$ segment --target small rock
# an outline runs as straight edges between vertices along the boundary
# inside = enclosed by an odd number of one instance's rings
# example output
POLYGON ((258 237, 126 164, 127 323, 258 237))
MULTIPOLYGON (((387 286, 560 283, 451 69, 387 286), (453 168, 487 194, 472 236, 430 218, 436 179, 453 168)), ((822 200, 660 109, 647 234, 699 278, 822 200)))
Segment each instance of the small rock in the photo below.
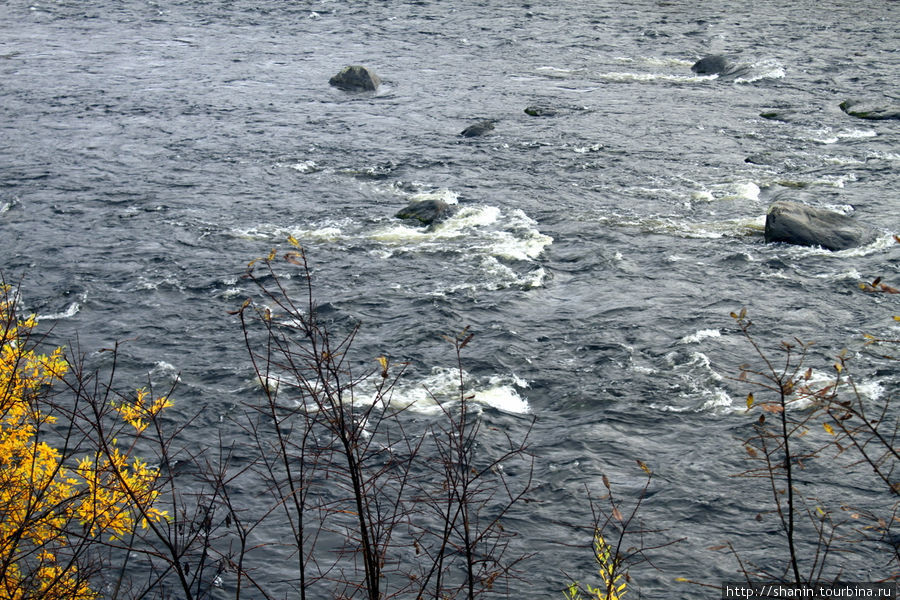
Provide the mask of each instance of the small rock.
POLYGON ((718 75, 718 80, 723 81, 731 81, 746 76, 752 72, 752 67, 746 64, 733 62, 727 57, 723 55, 711 55, 698 60, 691 68, 692 71, 700 75, 718 75))
POLYGON ((347 91, 375 91, 381 82, 380 78, 371 70, 365 66, 357 65, 351 65, 345 67, 337 74, 332 77, 329 81, 330 85, 334 86, 347 91))
POLYGON ((695 62, 691 68, 692 71, 698 74, 720 74, 725 72, 730 68, 731 62, 723 55, 709 55, 695 62))
POLYGON ((493 130, 494 128, 494 122, 491 120, 484 120, 473 124, 463 130, 460 134, 460 136, 467 137, 474 137, 483 135, 493 130))
POLYGON ((452 215, 455 211, 455 206, 438 199, 430 199, 426 200, 418 200, 411 203, 396 213, 395 217, 406 220, 413 220, 425 225, 432 225, 441 221, 452 215))
POLYGON ((525 113, 531 116, 538 117, 549 117, 557 115, 557 110, 549 107, 537 106, 529 106, 524 109, 525 113))

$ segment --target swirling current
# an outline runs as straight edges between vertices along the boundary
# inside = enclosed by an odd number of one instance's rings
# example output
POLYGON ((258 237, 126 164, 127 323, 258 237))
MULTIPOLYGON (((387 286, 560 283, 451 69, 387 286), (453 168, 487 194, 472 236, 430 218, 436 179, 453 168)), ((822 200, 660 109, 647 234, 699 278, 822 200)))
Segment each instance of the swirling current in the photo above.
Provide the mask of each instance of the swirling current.
MULTIPOLYGON (((864 350, 862 335, 898 337, 899 295, 864 293, 857 284, 877 278, 900 285, 899 140, 898 121, 856 119, 838 107, 847 98, 900 103, 900 2, 822 1, 689 2, 645 0, 546 3, 498 0, 400 1, 5 0, 0 7, 0 264, 5 280, 20 281, 23 303, 51 329, 51 340, 91 353, 123 339, 119 372, 130 383, 165 387, 179 378, 171 420, 200 413, 183 434, 201 448, 247 395, 258 392, 234 311, 253 290, 241 276, 248 262, 296 238, 309 253, 317 299, 335 328, 361 326, 354 351, 374 369, 379 354, 410 363, 397 393, 429 404, 423 385, 439 395, 458 379, 452 348, 441 338, 469 326, 475 335, 462 360, 486 424, 519 437, 536 418, 529 440, 535 463, 533 490, 506 526, 519 532, 512 549, 529 555, 512 585, 516 597, 559 598, 570 577, 589 581, 595 572, 588 534, 571 526, 590 524, 589 493, 600 496, 604 474, 624 502, 633 502, 644 481, 638 458, 655 472, 640 518, 657 542, 680 539, 632 570, 636 598, 688 598, 704 592, 675 580, 676 576, 714 584, 738 578, 734 558, 711 548, 728 543, 778 560, 775 516, 765 512, 766 490, 733 476, 746 468, 744 439, 754 417, 745 413, 746 385, 733 379, 755 357, 728 314, 745 306, 763 345, 774 350, 782 339, 816 340, 812 364, 824 370, 843 347, 855 356, 864 350), (877 229, 875 243, 842 252, 764 242, 766 208, 775 200, 793 200, 845 212, 877 229), (440 199, 459 207, 450 219, 429 230, 393 217, 414 199, 440 199), (329 78, 348 64, 365 64, 383 79, 376 92, 351 93, 329 86, 329 78), (732 81, 691 72, 694 61, 713 52, 734 56, 747 70, 732 81), (494 130, 473 139, 458 136, 466 125, 493 119, 494 130), (549 108, 545 117, 525 113, 529 105, 549 108)), ((891 500, 849 478, 844 485, 816 491, 824 503, 885 507, 891 500)), ((888 549, 837 557, 849 581, 881 580, 888 549)), ((898 368, 863 360, 859 375, 867 394, 883 399, 897 394, 898 368)))

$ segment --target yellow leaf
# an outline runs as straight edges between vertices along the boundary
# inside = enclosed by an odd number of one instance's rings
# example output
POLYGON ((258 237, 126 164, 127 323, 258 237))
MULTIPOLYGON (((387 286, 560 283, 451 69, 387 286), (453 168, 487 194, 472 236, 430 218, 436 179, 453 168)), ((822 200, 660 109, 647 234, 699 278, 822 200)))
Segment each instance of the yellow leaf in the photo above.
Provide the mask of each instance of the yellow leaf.
POLYGON ((642 461, 638 459, 637 462, 640 467, 643 471, 649 475, 653 474, 652 473, 651 469, 642 461))
POLYGON ((752 392, 748 394, 746 402, 747 407, 748 411, 753 405, 754 401, 754 396, 752 392))
POLYGON ((841 373, 843 368, 842 364, 840 363, 836 363, 835 362, 834 367, 838 373, 841 373))
POLYGON ((273 261, 276 256, 277 253, 275 248, 273 248, 270 252, 267 258, 268 261, 273 261))
POLYGON ((289 235, 287 239, 288 242, 295 247, 299 248, 300 247, 300 243, 293 235, 289 235))
POLYGON ((677 582, 690 582, 690 580, 686 578, 682 577, 676 577, 675 580, 677 582))
POLYGON ((900 321, 900 315, 897 315, 893 316, 893 319, 897 321, 900 321))
POLYGON ((828 423, 823 423, 823 427, 826 432, 831 435, 834 435, 834 431, 832 426, 828 423))

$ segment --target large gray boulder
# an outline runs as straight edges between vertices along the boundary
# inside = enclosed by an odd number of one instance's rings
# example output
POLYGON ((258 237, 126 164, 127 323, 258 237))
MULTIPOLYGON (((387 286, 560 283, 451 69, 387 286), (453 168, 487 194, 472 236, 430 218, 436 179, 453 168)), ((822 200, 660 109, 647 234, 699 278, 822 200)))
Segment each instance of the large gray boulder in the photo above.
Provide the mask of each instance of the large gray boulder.
POLYGON ((351 65, 345 67, 328 81, 331 85, 347 91, 375 91, 381 82, 380 78, 370 69, 364 66, 358 65, 351 65))
POLYGON ((874 120, 900 120, 900 104, 897 103, 861 100, 845 100, 839 105, 842 111, 852 116, 863 119, 874 120))
POLYGON ((444 220, 454 214, 456 206, 437 199, 415 200, 395 214, 396 218, 413 221, 421 224, 432 226, 444 220))
POLYGON ((771 205, 766 217, 765 230, 765 242, 780 242, 808 246, 820 246, 829 250, 842 250, 860 246, 874 241, 876 235, 872 228, 855 222, 851 217, 837 212, 817 208, 796 202, 778 201, 771 205))

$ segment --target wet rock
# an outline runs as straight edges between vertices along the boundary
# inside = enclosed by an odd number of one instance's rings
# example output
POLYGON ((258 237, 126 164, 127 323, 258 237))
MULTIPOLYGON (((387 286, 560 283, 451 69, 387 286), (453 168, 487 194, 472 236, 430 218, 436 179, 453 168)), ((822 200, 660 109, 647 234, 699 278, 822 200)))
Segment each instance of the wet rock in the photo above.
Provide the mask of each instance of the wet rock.
POLYGON ((895 103, 859 100, 845 100, 839 105, 842 111, 852 116, 863 119, 876 120, 896 120, 900 119, 900 104, 895 103))
POLYGON ((334 86, 347 91, 375 91, 381 82, 380 78, 371 70, 365 66, 357 65, 351 65, 345 67, 337 74, 332 77, 329 81, 330 85, 334 86))
POLYGON ((699 75, 718 75, 719 79, 724 80, 731 80, 747 74, 751 71, 751 67, 747 65, 734 62, 724 55, 711 55, 700 59, 692 65, 691 70, 699 75))
POLYGON ((420 224, 429 225, 433 225, 446 219, 452 215, 457 207, 438 199, 429 199, 414 201, 396 213, 396 217, 401 219, 415 221, 420 224))
POLYGON ((460 134, 460 136, 467 137, 474 137, 483 135, 493 130, 494 128, 494 121, 490 120, 484 120, 473 124, 463 130, 460 134))
POLYGON ((531 116, 538 117, 549 117, 557 115, 557 110, 553 108, 542 106, 529 106, 524 109, 525 113, 531 116))
POLYGON ((872 228, 855 222, 851 217, 837 212, 817 208, 795 202, 785 201, 777 201, 771 205, 766 217, 765 230, 765 242, 780 242, 808 246, 820 246, 829 250, 842 250, 860 246, 874 241, 875 233, 872 228))
POLYGON ((715 74, 719 74, 725 72, 731 65, 731 61, 723 55, 711 55, 700 59, 694 63, 691 69, 695 73, 704 75, 715 74))
POLYGON ((760 117, 770 120, 779 121, 788 123, 795 122, 799 122, 808 116, 807 114, 801 111, 790 109, 770 109, 760 113, 760 117))

